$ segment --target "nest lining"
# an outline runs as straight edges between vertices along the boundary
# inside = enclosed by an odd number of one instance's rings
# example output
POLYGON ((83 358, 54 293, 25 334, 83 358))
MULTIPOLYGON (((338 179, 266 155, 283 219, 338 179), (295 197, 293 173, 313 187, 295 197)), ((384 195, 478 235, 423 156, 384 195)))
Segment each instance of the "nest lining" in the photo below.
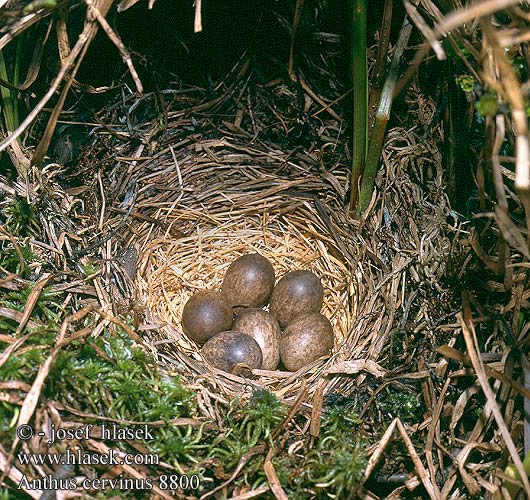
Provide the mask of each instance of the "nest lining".
MULTIPOLYGON (((200 221, 191 236, 175 240, 168 238, 157 238, 144 249, 144 260, 141 267, 143 278, 140 282, 140 288, 147 299, 146 306, 157 320, 171 323, 179 332, 183 306, 190 296, 199 289, 220 289, 224 273, 232 261, 242 254, 256 252, 262 254, 271 261, 278 277, 291 270, 306 269, 313 271, 322 279, 325 291, 322 313, 329 318, 334 327, 336 347, 340 346, 347 336, 353 319, 354 297, 348 266, 329 252, 326 246, 333 243, 329 238, 320 240, 318 231, 304 215, 296 213, 281 215, 269 212, 266 201, 261 210, 257 209, 255 216, 234 219, 228 211, 223 222, 218 214, 214 223, 207 216, 203 225, 200 221)), ((183 334, 174 339, 187 354, 196 354, 196 345, 183 334)), ((169 339, 175 335, 170 332, 169 339)))
MULTIPOLYGON (((320 184, 319 190, 329 196, 330 188, 311 175, 306 182, 288 180, 272 173, 270 165, 263 167, 257 161, 251 169, 245 168, 250 158, 246 155, 244 164, 233 169, 232 161, 242 162, 242 155, 226 155, 232 160, 203 168, 195 168, 202 159, 181 153, 184 159, 168 178, 166 169, 160 169, 158 177, 149 175, 149 184, 158 186, 181 185, 179 192, 167 190, 168 200, 164 203, 150 203, 151 208, 156 206, 155 218, 166 222, 164 229, 145 223, 134 232, 141 235, 140 248, 142 256, 139 268, 138 289, 146 308, 148 321, 161 326, 153 337, 153 342, 172 356, 186 356, 201 364, 200 375, 211 368, 203 366, 199 346, 184 334, 180 325, 182 310, 189 297, 199 289, 220 289, 225 270, 239 256, 245 253, 257 252, 267 257, 275 268, 277 279, 290 270, 309 269, 321 277, 325 290, 322 312, 333 324, 335 336, 334 358, 346 356, 340 351, 351 332, 358 309, 358 287, 349 256, 344 254, 345 244, 337 241, 336 227, 330 232, 329 220, 323 221, 316 212, 310 193, 320 184)), ((292 382, 290 375, 280 371, 267 373, 257 370, 266 385, 273 380, 279 385, 292 382)), ((300 371, 316 381, 319 373, 331 360, 319 360, 300 371)), ((353 229, 343 224, 342 230, 353 229)))

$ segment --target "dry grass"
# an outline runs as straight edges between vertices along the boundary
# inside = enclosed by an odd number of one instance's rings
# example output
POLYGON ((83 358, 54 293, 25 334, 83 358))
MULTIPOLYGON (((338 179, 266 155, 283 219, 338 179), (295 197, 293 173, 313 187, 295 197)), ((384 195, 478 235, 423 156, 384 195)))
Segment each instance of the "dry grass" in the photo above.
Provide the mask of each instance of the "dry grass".
MULTIPOLYGON (((122 193, 135 191, 135 213, 142 216, 132 220, 127 231, 119 230, 123 240, 139 249, 137 300, 147 308, 147 324, 143 326, 155 340, 154 348, 164 353, 165 359, 184 360, 192 373, 204 374, 208 369, 202 364, 198 349, 181 331, 180 320, 183 305, 194 291, 201 288, 219 288, 225 270, 236 257, 246 252, 257 251, 270 258, 279 276, 294 268, 311 269, 322 277, 326 291, 323 312, 332 321, 335 331, 335 347, 331 358, 317 362, 295 374, 261 373, 254 383, 262 383, 291 402, 297 397, 302 377, 307 379, 311 395, 324 373, 330 382, 328 390, 353 391, 357 382, 352 375, 367 368, 357 361, 377 361, 391 331, 396 312, 407 302, 412 291, 406 281, 421 282, 426 278, 436 281, 444 272, 444 264, 451 250, 446 219, 449 209, 441 188, 441 172, 434 142, 428 141, 421 147, 414 147, 415 135, 402 130, 394 131, 400 147, 394 147, 392 137, 388 143, 387 161, 389 173, 384 204, 366 220, 360 223, 346 218, 337 188, 346 185, 346 173, 342 166, 322 177, 314 165, 308 165, 281 151, 264 146, 249 146, 236 139, 200 140, 187 147, 174 149, 179 122, 166 131, 168 143, 159 143, 156 157, 135 161, 133 152, 119 155, 126 159, 117 169, 128 174, 115 183, 122 193), (427 165, 435 171, 429 203, 424 201, 422 191, 404 178, 404 172, 411 167, 423 172, 427 165)), ((106 222, 107 227, 120 227, 120 215, 106 222)), ((234 392, 234 384, 227 384, 228 393, 234 392)), ((223 374, 215 372, 218 379, 223 381, 223 374)))
MULTIPOLYGON (((451 209, 446 192, 447 173, 443 167, 441 126, 436 125, 434 102, 414 86, 407 93, 408 115, 387 134, 377 195, 363 220, 350 220, 345 213, 348 160, 334 109, 322 120, 319 139, 308 150, 282 148, 259 134, 279 121, 286 132, 290 124, 263 89, 253 87, 254 106, 240 107, 252 84, 241 67, 239 84, 234 73, 216 89, 225 91, 209 102, 198 89, 173 94, 160 116, 128 127, 120 125, 144 104, 155 109, 155 95, 130 95, 98 116, 109 127, 97 131, 93 145, 69 180, 84 177, 86 186, 62 189, 54 178, 62 171, 31 172, 29 185, 15 185, 0 178, 4 199, 18 196, 39 201, 47 213, 40 218, 44 234, 30 239, 31 250, 43 257, 51 255, 57 273, 39 278, 23 312, 2 306, 0 316, 17 322, 19 328, 39 326, 30 317, 45 285, 68 292, 60 337, 33 385, 2 385, 6 401, 15 402, 23 411, 18 423, 27 422, 35 411, 41 419, 63 412, 62 418, 81 419, 88 414, 52 402, 46 407, 36 401, 55 355, 64 345, 63 336, 96 336, 119 325, 155 357, 163 372, 182 375, 197 393, 200 417, 218 422, 234 395, 250 394, 252 387, 267 387, 293 409, 282 429, 309 449, 320 431, 321 418, 337 395, 353 401, 364 423, 363 434, 373 442, 359 498, 373 498, 386 473, 399 476, 394 498, 409 490, 428 498, 514 497, 518 487, 506 477, 512 462, 526 480, 519 456, 529 452, 529 429, 522 406, 528 395, 528 241, 529 236, 524 152, 526 118, 498 114, 485 120, 484 156, 491 159, 476 166, 480 215, 468 221, 451 209), (220 372, 203 363, 197 346, 180 331, 180 315, 186 299, 198 288, 219 288, 224 270, 238 255, 257 250, 272 260, 278 276, 294 268, 312 269, 323 278, 326 290, 324 311, 335 327, 335 345, 332 355, 295 373, 255 371, 253 379, 220 372), (414 395, 422 405, 414 420, 383 404, 387 393, 414 395), (73 309, 95 314, 91 327, 72 331, 73 309), (516 145, 516 158, 500 155, 506 137, 516 145), (98 264, 91 277, 80 277, 77 265, 98 264), (123 323, 126 315, 135 328, 123 323)), ((525 43, 528 17, 518 6, 511 9, 512 25, 497 32, 483 23, 484 67, 477 68, 463 55, 462 46, 478 59, 479 51, 461 27, 476 11, 467 9, 443 17, 433 2, 422 2, 424 23, 411 3, 405 4, 427 39, 415 62, 432 46, 439 58, 445 55, 439 40, 450 29, 449 42, 481 84, 494 88, 500 101, 520 113, 523 94, 501 49, 509 43, 525 43)), ((3 270, 0 285, 3 291, 29 289, 31 281, 3 270)), ((265 472, 277 499, 284 497, 270 459, 265 472)), ((16 342, 3 336, 9 345, 0 362, 24 349, 27 336, 16 342)), ((320 101, 307 96, 308 113, 313 117, 327 114, 320 101)), ((3 230, 0 241, 6 248, 19 248, 15 237, 3 230)), ((515 2, 488 2, 472 8, 493 10, 515 2)), ((277 94, 292 97, 290 88, 278 84, 277 94)), ((0 450, 4 465, 10 450, 0 450)))

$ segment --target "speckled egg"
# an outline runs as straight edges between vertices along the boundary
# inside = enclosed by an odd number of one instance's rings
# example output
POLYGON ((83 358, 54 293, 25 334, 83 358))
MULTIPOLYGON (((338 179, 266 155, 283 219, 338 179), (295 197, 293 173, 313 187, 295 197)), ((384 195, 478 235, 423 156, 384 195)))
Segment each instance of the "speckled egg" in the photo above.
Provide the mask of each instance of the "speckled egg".
POLYGON ((228 303, 234 307, 260 307, 267 303, 273 289, 275 281, 275 273, 272 265, 268 259, 257 253, 246 254, 236 259, 229 267, 225 274, 222 286, 222 290, 228 303))
POLYGON ((323 287, 321 281, 315 274, 310 271, 302 270, 296 270, 287 273, 281 278, 274 288, 272 293, 270 305, 270 310, 282 328, 286 327, 295 317, 303 313, 314 312, 319 312, 323 301, 323 287))
POLYGON ((213 366, 221 370, 231 373, 238 364, 244 364, 248 366, 252 369, 261 368, 262 364, 262 353, 259 345, 253 338, 238 331, 226 331, 217 334, 208 340, 204 345, 201 351, 202 356, 213 366))
POLYGON ((241 310, 239 314, 236 318, 233 325, 233 330, 239 331, 254 338, 259 345, 263 354, 262 369, 267 370, 275 370, 279 362, 279 342, 281 331, 278 323, 274 317, 269 313, 263 310, 256 308, 247 308, 241 310))
POLYGON ((329 354, 333 347, 334 341, 333 328, 329 320, 321 314, 313 312, 311 313, 303 314, 296 318, 288 325, 280 339, 280 358, 286 368, 291 371, 296 371, 311 363, 322 356, 329 354))
POLYGON ((197 292, 188 300, 183 309, 182 318, 182 326, 185 333, 193 340, 201 344, 205 342, 214 335, 220 332, 228 330, 231 328, 233 320, 233 311, 230 305, 226 301, 223 295, 219 292, 208 290, 203 290, 197 292))

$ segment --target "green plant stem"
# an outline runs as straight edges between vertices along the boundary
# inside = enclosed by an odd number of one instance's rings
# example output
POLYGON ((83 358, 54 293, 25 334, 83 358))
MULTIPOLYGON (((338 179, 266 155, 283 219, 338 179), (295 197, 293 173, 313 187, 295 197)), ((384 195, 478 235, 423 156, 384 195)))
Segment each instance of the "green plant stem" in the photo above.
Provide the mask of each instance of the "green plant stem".
MULTIPOLYGON (((12 91, 0 84, 0 100, 2 107, 7 131, 11 132, 17 128, 18 122, 15 114, 14 99, 12 91)), ((10 80, 8 76, 4 58, 3 51, 0 50, 0 78, 6 81, 10 80)))
POLYGON ((368 118, 368 83, 366 30, 367 18, 367 0, 353 0, 352 26, 351 37, 352 70, 353 78, 352 84, 353 96, 353 145, 350 190, 350 212, 355 212, 359 201, 359 181, 363 174, 366 156, 368 118))
POLYGON ((376 59, 373 67, 371 84, 369 90, 369 94, 368 109, 369 119, 368 123, 370 128, 374 126, 377 102, 379 102, 381 91, 386 73, 388 55, 390 39, 390 33, 392 25, 393 0, 389 0, 385 2, 383 17, 379 31, 379 36, 376 59))
POLYGON ((367 208, 371 200, 380 159, 387 125, 389 120, 396 85, 399 74, 400 64, 403 53, 406 47, 413 27, 406 16, 405 18, 394 51, 387 78, 384 84, 376 114, 375 123, 369 142, 365 169, 362 178, 359 196, 359 205, 356 216, 360 216, 367 208))
MULTIPOLYGON (((24 31, 17 39, 17 45, 15 61, 13 76, 13 85, 18 87, 20 83, 20 71, 21 63, 23 55, 24 44, 25 42, 26 34, 24 31)), ((17 96, 14 96, 13 101, 13 107, 16 126, 17 128, 19 124, 18 103, 17 96)))

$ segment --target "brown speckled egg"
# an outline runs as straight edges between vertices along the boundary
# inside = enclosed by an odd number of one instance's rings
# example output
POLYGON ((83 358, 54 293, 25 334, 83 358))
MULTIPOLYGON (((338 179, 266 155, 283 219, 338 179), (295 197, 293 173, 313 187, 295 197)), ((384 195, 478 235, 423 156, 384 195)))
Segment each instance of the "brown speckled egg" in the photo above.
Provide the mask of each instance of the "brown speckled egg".
POLYGON ((281 331, 277 321, 271 314, 263 310, 255 308, 247 308, 241 310, 239 315, 235 320, 233 326, 233 330, 239 331, 254 338, 259 345, 263 355, 262 369, 267 370, 275 370, 279 362, 279 340, 281 331))
POLYGON ((238 331, 226 331, 217 334, 208 340, 204 345, 201 351, 203 357, 213 366, 221 370, 231 373, 238 363, 246 364, 252 369, 261 368, 262 362, 262 353, 258 343, 253 338, 238 331))
POLYGON ((183 309, 182 318, 182 324, 184 332, 193 340, 201 344, 205 342, 214 335, 220 332, 228 330, 231 328, 233 320, 233 311, 220 292, 208 290, 203 290, 197 292, 188 300, 183 309))
POLYGON ((303 314, 296 318, 288 325, 280 339, 280 356, 283 363, 286 368, 291 371, 296 371, 330 352, 333 347, 334 341, 333 329, 331 323, 326 317, 319 313, 303 314))
POLYGON ((251 254, 246 254, 236 259, 229 267, 225 274, 222 286, 222 290, 229 304, 234 307, 262 307, 268 300, 274 287, 275 279, 275 273, 272 264, 264 257, 256 253, 251 254))
POLYGON ((320 280, 315 274, 310 271, 302 270, 298 270, 289 272, 283 276, 275 286, 271 296, 270 311, 277 320, 282 328, 286 327, 295 317, 303 313, 314 312, 319 312, 323 301, 323 287, 320 280))

